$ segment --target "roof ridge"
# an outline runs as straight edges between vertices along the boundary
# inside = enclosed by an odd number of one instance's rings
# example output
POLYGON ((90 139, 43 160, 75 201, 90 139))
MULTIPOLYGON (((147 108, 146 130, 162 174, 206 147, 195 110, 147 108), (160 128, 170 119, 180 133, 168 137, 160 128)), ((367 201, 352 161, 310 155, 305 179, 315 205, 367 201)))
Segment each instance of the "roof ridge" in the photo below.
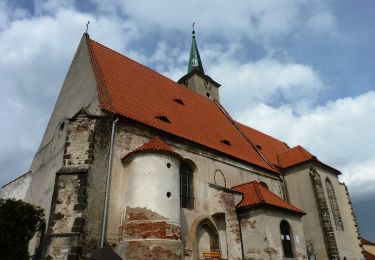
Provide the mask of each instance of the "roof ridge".
POLYGON ((96 79, 98 95, 98 99, 100 103, 106 103, 104 104, 106 105, 102 104, 102 105, 111 112, 115 113, 115 108, 113 104, 112 100, 109 94, 108 89, 106 85, 101 67, 100 67, 92 50, 92 47, 90 42, 94 40, 91 40, 88 33, 85 33, 86 42, 88 49, 90 60, 94 74, 96 79), (103 94, 104 99, 103 101, 101 97, 102 95, 100 94, 103 94))
POLYGON ((188 88, 187 88, 150 68, 126 56, 91 39, 86 35, 92 67, 95 74, 100 104, 100 108, 111 113, 123 116, 141 124, 185 140, 192 144, 198 145, 203 149, 208 149, 235 160, 238 160, 272 174, 281 174, 277 163, 276 152, 286 149, 285 144, 277 141, 277 139, 233 120, 227 111, 218 102, 214 102, 188 88), (187 105, 176 111, 173 100, 176 96, 186 101, 187 105), (155 118, 159 113, 169 118, 171 122, 167 124, 161 120, 155 118), (223 145, 219 141, 224 138, 229 140, 234 145, 223 145), (263 144, 263 140, 267 145, 267 150, 256 147, 257 143, 263 144), (277 150, 272 151, 272 145, 277 146, 277 150), (200 115, 203 107, 207 112, 200 115), (188 104, 188 100, 195 103, 188 104), (212 130, 207 127, 212 127, 212 130))
POLYGON ((237 126, 236 121, 235 122, 226 110, 225 110, 223 106, 215 100, 214 99, 214 104, 215 104, 219 107, 222 112, 235 127, 236 129, 240 134, 250 145, 260 156, 266 164, 268 164, 271 168, 273 170, 276 172, 279 172, 274 166, 258 148, 254 144, 248 136, 244 134, 242 130, 237 126))
POLYGON ((240 125, 245 127, 262 134, 263 135, 264 135, 272 139, 284 144, 287 147, 285 148, 290 148, 288 144, 285 142, 281 140, 279 140, 279 139, 268 134, 258 130, 254 128, 237 121, 233 120, 236 124, 240 124, 240 125))
POLYGON ((262 193, 259 189, 259 186, 262 186, 258 183, 254 183, 253 185, 254 185, 255 192, 257 195, 261 203, 265 203, 265 200, 262 193))
POLYGON ((231 187, 231 189, 243 186, 253 183, 254 183, 258 182, 254 180, 255 181, 252 181, 240 184, 236 185, 231 187))
POLYGON ((307 149, 300 145, 298 145, 298 146, 300 150, 306 157, 314 159, 318 159, 317 158, 314 154, 310 153, 307 149))
POLYGON ((241 189, 243 194, 243 199, 235 206, 240 208, 253 207, 264 205, 270 206, 291 211, 295 212, 299 214, 305 214, 304 212, 268 189, 264 187, 257 181, 250 182, 238 185, 231 188, 238 191, 241 189), (246 187, 240 187, 244 185, 246 187))
POLYGON ((136 153, 151 151, 155 151, 169 153, 179 157, 181 157, 178 153, 173 150, 171 146, 166 143, 158 137, 156 136, 153 137, 146 142, 132 151, 126 154, 122 159, 124 159, 136 153))

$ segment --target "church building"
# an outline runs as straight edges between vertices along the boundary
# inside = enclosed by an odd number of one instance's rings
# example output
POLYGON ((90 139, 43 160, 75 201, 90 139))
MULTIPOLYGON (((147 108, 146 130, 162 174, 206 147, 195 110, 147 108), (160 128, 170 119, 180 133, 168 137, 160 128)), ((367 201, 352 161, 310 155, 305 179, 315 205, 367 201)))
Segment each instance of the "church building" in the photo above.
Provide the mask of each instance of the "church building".
POLYGON ((363 248, 347 188, 339 179, 340 171, 321 161, 302 146, 291 147, 284 142, 234 120, 220 103, 220 88, 225 88, 206 74, 193 31, 187 74, 176 82, 141 64, 91 39, 87 32, 83 35, 63 85, 41 143, 28 172, 1 188, 0 197, 21 199, 45 208, 47 227, 30 241, 29 250, 34 259, 89 259, 98 249, 111 247, 121 259, 182 259, 186 260, 207 259, 255 259, 259 260, 276 259, 363 259, 363 248))

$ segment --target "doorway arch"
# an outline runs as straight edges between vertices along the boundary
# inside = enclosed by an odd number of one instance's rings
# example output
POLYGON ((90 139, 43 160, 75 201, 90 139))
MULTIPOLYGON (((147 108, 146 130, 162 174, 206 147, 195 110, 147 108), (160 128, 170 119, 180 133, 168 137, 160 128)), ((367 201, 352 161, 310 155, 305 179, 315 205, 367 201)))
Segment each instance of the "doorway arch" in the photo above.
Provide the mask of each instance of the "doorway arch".
POLYGON ((189 237, 192 244, 192 248, 194 257, 194 259, 203 259, 203 252, 220 251, 220 242, 219 238, 218 229, 214 221, 211 216, 206 215, 200 217, 195 220, 191 226, 190 233, 189 237))

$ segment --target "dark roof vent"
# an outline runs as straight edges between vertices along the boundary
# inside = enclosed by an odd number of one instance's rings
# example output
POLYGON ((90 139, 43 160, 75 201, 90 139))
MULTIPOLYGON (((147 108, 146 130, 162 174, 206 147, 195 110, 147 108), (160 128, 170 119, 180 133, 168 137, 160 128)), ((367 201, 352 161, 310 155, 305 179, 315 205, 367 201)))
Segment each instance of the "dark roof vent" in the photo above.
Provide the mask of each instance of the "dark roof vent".
POLYGON ((230 141, 229 141, 225 139, 221 140, 220 141, 220 142, 226 145, 231 145, 230 141))
POLYGON ((171 123, 172 122, 168 119, 169 118, 163 115, 158 115, 160 116, 155 116, 155 118, 167 123, 171 123))
POLYGON ((262 150, 262 149, 261 145, 257 144, 256 143, 256 148, 260 150, 262 150))
POLYGON ((182 100, 178 98, 172 100, 179 104, 184 105, 184 104, 183 100, 182 100))

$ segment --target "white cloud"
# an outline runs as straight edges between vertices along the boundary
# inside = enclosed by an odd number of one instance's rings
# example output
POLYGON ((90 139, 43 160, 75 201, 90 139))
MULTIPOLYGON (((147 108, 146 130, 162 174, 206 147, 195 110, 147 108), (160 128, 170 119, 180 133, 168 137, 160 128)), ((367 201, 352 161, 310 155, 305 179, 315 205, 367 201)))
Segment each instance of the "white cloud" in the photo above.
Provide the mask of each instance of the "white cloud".
POLYGON ((375 92, 368 92, 364 94, 353 98, 346 98, 333 101, 321 106, 316 107, 309 111, 305 111, 300 115, 296 108, 286 105, 279 107, 273 107, 261 104, 254 108, 241 113, 236 116, 239 120, 285 141, 292 146, 301 144, 318 157, 322 161, 338 169, 343 173, 342 178, 349 186, 349 188, 355 198, 359 198, 375 191, 369 187, 375 187, 375 146, 370 144, 371 140, 375 140, 375 122, 372 117, 375 113, 375 92))
MULTIPOLYGON (((322 89, 324 85, 318 72, 308 65, 300 64, 290 61, 281 61, 271 56, 267 56, 253 62, 241 63, 237 58, 245 50, 242 45, 236 43, 227 45, 213 44, 204 45, 201 49, 201 55, 204 62, 204 68, 206 73, 223 86, 220 88, 221 96, 221 103, 225 104, 230 112, 235 113, 248 109, 260 103, 272 104, 276 103, 281 104, 288 103, 294 107, 298 105, 300 113, 316 102, 319 93, 322 89)), ((172 64, 172 66, 163 67, 160 71, 177 81, 186 72, 188 56, 187 50, 169 49, 164 43, 157 46, 155 53, 152 57, 152 61, 158 61, 162 64, 172 64)))
MULTIPOLYGON (((2 106, 0 113, 0 120, 7 123, 2 124, 0 139, 0 165, 3 173, 0 177, 0 185, 27 171, 33 155, 37 149, 62 83, 84 30, 86 22, 90 20, 93 25, 90 29, 91 33, 107 45, 117 50, 124 51, 127 47, 127 43, 137 38, 137 31, 131 22, 119 22, 119 17, 94 16, 59 6, 54 2, 55 6, 49 5, 51 13, 30 17, 26 15, 9 16, 4 29, 0 31, 0 84, 2 91, 0 99, 2 106)), ((8 8, 4 11, 9 14, 16 10, 8 8)), ((137 54, 129 52, 130 55, 137 56, 137 54)))
MULTIPOLYGON (((267 45, 271 41, 293 33, 295 29, 305 27, 317 32, 327 32, 335 29, 335 18, 328 6, 319 1, 274 0, 268 1, 242 1, 217 3, 217 1, 193 1, 183 4, 171 0, 159 1, 157 5, 144 1, 97 1, 100 13, 83 13, 76 10, 72 1, 62 2, 50 0, 35 2, 36 16, 32 17, 27 11, 19 8, 10 10, 3 1, 0 5, 0 82, 4 94, 1 99, 4 108, 0 113, 0 119, 8 124, 3 126, 0 146, 1 166, 15 159, 17 153, 32 155, 35 150, 57 95, 81 35, 84 31, 87 20, 91 20, 89 32, 91 36, 106 45, 142 63, 150 65, 176 80, 186 72, 187 50, 178 45, 173 45, 169 40, 155 42, 150 52, 145 53, 128 46, 143 39, 155 31, 159 33, 187 32, 193 20, 197 23, 198 32, 210 36, 227 38, 229 44, 224 43, 200 45, 201 54, 204 59, 206 69, 213 78, 223 85, 221 89, 222 101, 232 112, 241 113, 238 117, 252 125, 280 137, 292 144, 303 144, 322 159, 346 172, 364 171, 363 165, 373 166, 367 142, 373 134, 367 132, 370 120, 361 120, 375 111, 366 112, 363 103, 369 103, 368 97, 371 93, 352 99, 338 100, 313 109, 317 95, 324 85, 318 71, 309 65, 297 63, 291 60, 281 61, 270 55, 252 62, 242 62, 237 58, 246 47, 240 39, 244 38, 267 45), (352 147, 366 148, 354 153, 352 147), (345 127, 345 121, 351 122, 354 127, 345 127), (6 149, 12 145, 15 150, 6 149), (320 3, 316 8, 314 3, 320 3), (126 18, 117 14, 122 13, 126 18)), ((355 188, 356 178, 344 176, 355 188)))
MULTIPOLYGON (((272 40, 289 34, 308 23, 310 17, 314 17, 324 11, 325 17, 332 16, 330 8, 326 5, 320 4, 321 0, 308 1, 288 0, 250 1, 223 1, 219 3, 214 0, 203 1, 195 0, 189 1, 184 3, 179 1, 170 0, 166 0, 155 2, 151 2, 147 0, 131 1, 113 0, 104 1, 98 0, 91 0, 91 2, 96 3, 100 11, 106 13, 115 13, 120 12, 129 19, 143 25, 143 31, 151 31, 155 30, 167 32, 172 31, 188 32, 193 20, 197 25, 197 31, 202 32, 207 36, 220 35, 225 38, 236 41, 241 38, 249 38, 257 42, 268 43, 272 40)), ((320 28, 316 26, 315 29, 319 30, 320 28)))
POLYGON ((317 13, 309 18, 307 22, 307 28, 313 31, 314 32, 321 32, 325 33, 334 34, 336 30, 336 21, 335 17, 332 13, 326 12, 320 12, 322 13, 317 13))
POLYGON ((315 101, 316 95, 323 85, 317 72, 309 66, 290 62, 284 63, 271 58, 266 58, 253 63, 240 64, 234 61, 227 61, 214 65, 211 69, 212 73, 219 82, 228 87, 223 88, 223 93, 226 98, 226 102, 234 104, 237 102, 241 104, 241 107, 234 110, 242 109, 258 102, 271 103, 277 99, 281 98, 286 102, 295 104, 304 101, 315 101))

